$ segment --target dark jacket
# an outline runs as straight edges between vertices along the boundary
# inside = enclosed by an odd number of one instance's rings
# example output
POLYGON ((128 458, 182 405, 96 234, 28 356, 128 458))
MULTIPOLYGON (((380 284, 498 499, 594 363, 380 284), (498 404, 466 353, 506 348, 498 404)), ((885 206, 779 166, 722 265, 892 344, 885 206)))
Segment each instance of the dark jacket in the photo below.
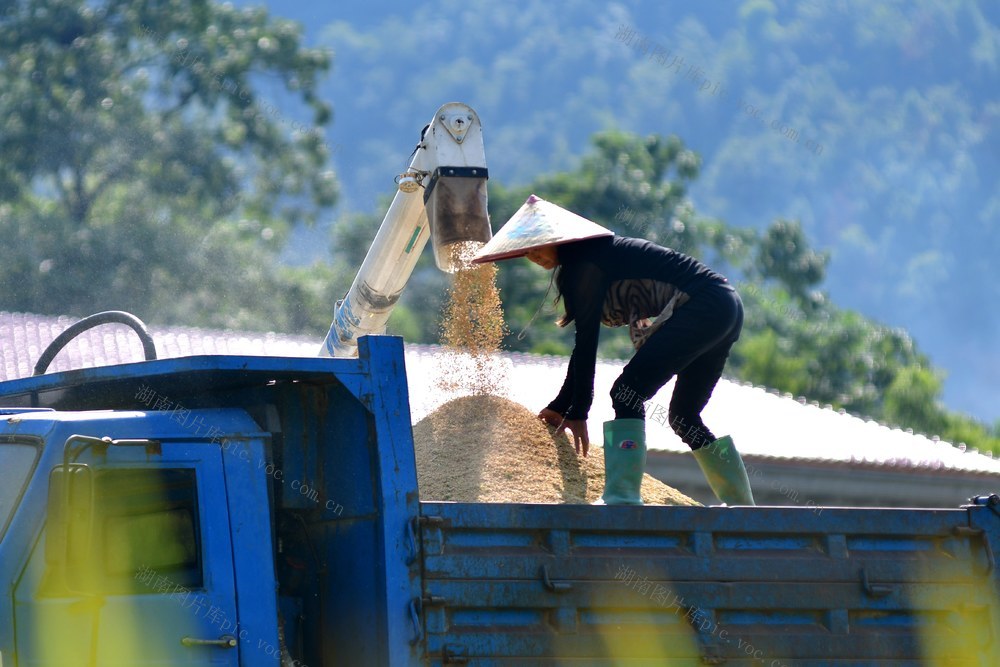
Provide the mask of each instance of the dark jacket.
POLYGON ((557 282, 561 289, 567 314, 575 321, 575 342, 565 381, 558 395, 547 407, 570 419, 586 419, 593 400, 593 387, 600 326, 635 326, 643 320, 658 317, 657 326, 668 320, 672 312, 708 285, 728 283, 726 278, 690 256, 645 240, 616 236, 558 245, 559 271, 557 282))

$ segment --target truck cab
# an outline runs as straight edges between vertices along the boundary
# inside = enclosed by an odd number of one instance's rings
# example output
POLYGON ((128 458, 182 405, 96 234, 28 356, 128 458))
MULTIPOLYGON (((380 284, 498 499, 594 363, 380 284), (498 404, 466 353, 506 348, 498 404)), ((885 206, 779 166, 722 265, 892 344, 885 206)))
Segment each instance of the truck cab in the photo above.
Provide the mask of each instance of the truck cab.
POLYGON ((401 341, 392 338, 370 348, 365 341, 362 359, 231 357, 188 357, 58 373, 5 383, 0 389, 0 641, 3 665, 220 665, 335 664, 405 664, 412 656, 393 660, 393 650, 413 651, 408 633, 392 643, 386 633, 410 632, 406 611, 411 592, 413 551, 405 552, 408 520, 417 516, 416 488, 401 341), (386 604, 399 595, 400 618, 387 623, 386 604), (408 437, 389 438, 395 428, 408 437), (399 553, 387 564, 386 551, 399 553))
POLYGON ((184 415, 167 411, 16 412, 6 415, 0 461, 4 471, 4 523, 14 515, 3 535, 0 571, 18 573, 16 580, 4 582, 15 634, 10 639, 29 664, 105 664, 112 665, 197 664, 210 654, 214 665, 267 664, 262 660, 239 661, 241 643, 262 641, 277 651, 276 618, 270 515, 265 472, 253 462, 263 460, 269 439, 242 410, 195 410, 184 415), (213 436, 193 424, 213 424, 219 431, 213 436))

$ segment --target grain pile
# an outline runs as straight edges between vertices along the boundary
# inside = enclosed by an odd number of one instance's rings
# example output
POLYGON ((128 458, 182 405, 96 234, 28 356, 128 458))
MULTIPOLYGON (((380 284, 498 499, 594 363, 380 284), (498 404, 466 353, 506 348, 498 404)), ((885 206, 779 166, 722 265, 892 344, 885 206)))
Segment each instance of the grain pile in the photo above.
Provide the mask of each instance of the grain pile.
MULTIPOLYGON (((498 396, 477 395, 462 397, 448 402, 413 426, 420 499, 471 502, 552 503, 591 503, 602 495, 604 481, 604 460, 598 441, 593 444, 588 458, 577 455, 569 438, 563 434, 556 434, 524 406, 498 396)), ((695 505, 699 503, 646 474, 640 492, 646 504, 677 505, 695 505)))

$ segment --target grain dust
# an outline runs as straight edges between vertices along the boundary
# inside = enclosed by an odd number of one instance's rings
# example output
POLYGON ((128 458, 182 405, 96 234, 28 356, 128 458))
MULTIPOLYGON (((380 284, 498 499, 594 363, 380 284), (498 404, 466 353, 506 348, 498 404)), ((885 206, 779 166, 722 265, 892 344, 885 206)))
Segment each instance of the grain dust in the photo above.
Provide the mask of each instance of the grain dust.
POLYGON ((509 382, 505 366, 499 353, 506 330, 501 302, 496 282, 497 267, 495 263, 472 265, 470 260, 483 244, 474 242, 453 244, 450 249, 452 262, 464 267, 451 275, 452 283, 448 291, 442 318, 440 340, 445 349, 439 362, 438 385, 443 391, 457 395, 506 394, 509 382))
MULTIPOLYGON (((587 459, 577 455, 569 438, 542 423, 530 409, 504 398, 486 395, 464 396, 448 402, 416 424, 413 429, 420 496, 422 500, 445 500, 466 502, 549 503, 590 504, 602 495, 604 482, 604 462, 600 447, 595 442, 587 459)), ((646 474, 640 490, 644 503, 654 505, 699 505, 694 500, 646 474)))

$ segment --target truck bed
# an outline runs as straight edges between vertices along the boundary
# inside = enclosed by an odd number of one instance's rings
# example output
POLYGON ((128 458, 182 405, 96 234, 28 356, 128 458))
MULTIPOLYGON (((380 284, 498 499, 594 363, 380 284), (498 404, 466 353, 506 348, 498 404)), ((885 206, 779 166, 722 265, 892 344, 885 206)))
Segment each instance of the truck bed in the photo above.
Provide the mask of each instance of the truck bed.
MULTIPOLYGON (((963 508, 934 510, 789 507, 654 507, 426 502, 419 500, 402 344, 392 337, 365 337, 357 360, 210 356, 145 362, 25 378, 0 385, 0 404, 8 407, 7 438, 24 446, 31 422, 42 457, 0 547, 0 652, 4 664, 66 665, 38 660, 15 642, 14 602, 35 609, 55 603, 21 574, 32 557, 44 571, 45 550, 32 554, 45 518, 49 480, 75 434, 125 439, 110 463, 156 467, 181 458, 202 478, 198 519, 212 548, 196 551, 206 573, 221 571, 269 604, 252 604, 232 586, 217 594, 240 629, 235 647, 212 624, 194 636, 214 645, 183 650, 163 623, 163 608, 186 622, 195 618, 162 593, 143 592, 136 604, 158 606, 162 645, 186 656, 187 664, 278 665, 279 643, 302 665, 705 665, 998 665, 998 583, 994 555, 1000 547, 1000 497, 981 497, 963 508), (207 432, 184 425, 197 413, 207 432), (59 432, 41 429, 47 421, 61 424, 59 432), (232 458, 246 444, 250 457, 232 458)), ((76 596, 58 598, 69 628, 81 638, 92 636, 90 616, 76 613, 76 596)), ((22 631, 47 640, 49 626, 29 620, 22 631)), ((171 664, 150 656, 151 635, 143 634, 143 664, 171 664)), ((203 595, 223 578, 206 576, 203 595)), ((89 462, 97 468, 108 465, 107 453, 89 462)), ((102 626, 115 638, 120 628, 111 621, 102 626)))
POLYGON ((980 506, 943 510, 756 507, 750 508, 618 507, 420 503, 423 639, 430 664, 509 665, 513 664, 632 665, 704 665, 910 665, 923 664, 996 665, 997 588, 993 568, 998 515, 995 496, 980 506))

